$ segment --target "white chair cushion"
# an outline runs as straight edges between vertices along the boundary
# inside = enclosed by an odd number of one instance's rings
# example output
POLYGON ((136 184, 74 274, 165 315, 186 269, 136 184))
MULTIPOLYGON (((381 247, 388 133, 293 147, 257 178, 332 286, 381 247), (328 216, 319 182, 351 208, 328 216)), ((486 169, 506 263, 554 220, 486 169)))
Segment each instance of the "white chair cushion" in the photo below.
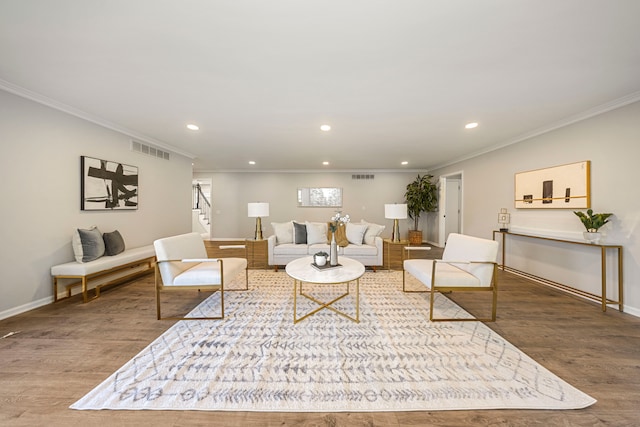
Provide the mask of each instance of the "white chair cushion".
MULTIPOLYGON (((444 262, 436 262, 436 287, 482 287, 481 283, 479 279, 466 271, 455 266, 444 262)), ((404 269, 423 283, 429 288, 431 288, 431 271, 434 260, 426 260, 417 259, 413 260, 404 260, 404 269)))
MULTIPOLYGON (((479 238, 455 233, 451 233, 448 237, 442 257, 442 261, 475 261, 496 262, 499 246, 497 241, 479 238)), ((472 263, 468 264, 456 264, 456 266, 470 273, 478 278, 483 286, 490 286, 494 268, 492 264, 487 264, 472 263)))
POLYGON ((196 285, 212 285, 221 283, 219 264, 216 262, 205 262, 201 263, 197 263, 192 267, 186 270, 175 277, 173 282, 169 284, 164 283, 165 286, 196 285))
MULTIPOLYGON (((164 283, 165 286, 180 286, 203 285, 213 285, 221 283, 219 262, 215 261, 207 261, 205 262, 197 263, 192 267, 184 271, 175 277, 173 282, 169 284, 164 283)), ((247 263, 246 259, 238 258, 223 258, 222 262, 225 281, 229 280, 246 268, 247 263)))

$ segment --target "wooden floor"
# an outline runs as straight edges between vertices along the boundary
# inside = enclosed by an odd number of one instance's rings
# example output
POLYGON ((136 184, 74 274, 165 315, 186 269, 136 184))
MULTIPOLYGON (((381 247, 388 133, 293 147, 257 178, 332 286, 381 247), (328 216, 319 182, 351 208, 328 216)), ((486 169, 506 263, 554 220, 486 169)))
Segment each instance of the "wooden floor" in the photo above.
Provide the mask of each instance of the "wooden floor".
MULTIPOLYGON (((19 333, 0 340, 0 426, 139 426, 143 425, 168 426, 363 426, 640 426, 640 319, 611 309, 604 313, 594 304, 501 271, 498 321, 489 325, 506 339, 563 379, 599 401, 587 409, 566 411, 514 410, 361 413, 285 413, 162 411, 75 411, 67 408, 130 359, 168 328, 173 322, 155 320, 155 312, 152 275, 105 290, 99 299, 84 304, 76 297, 0 321, 0 337, 12 331, 19 333)), ((473 309, 477 296, 471 295, 464 298, 451 296, 464 307, 473 309)), ((184 301, 184 307, 185 311, 194 305, 193 301, 184 301)))

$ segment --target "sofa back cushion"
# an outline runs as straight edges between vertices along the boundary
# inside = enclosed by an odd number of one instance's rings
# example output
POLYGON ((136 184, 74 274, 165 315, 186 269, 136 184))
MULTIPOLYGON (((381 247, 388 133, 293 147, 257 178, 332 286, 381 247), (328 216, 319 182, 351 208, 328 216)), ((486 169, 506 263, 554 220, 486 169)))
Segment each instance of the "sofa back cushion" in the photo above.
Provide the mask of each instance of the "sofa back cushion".
POLYGON ((307 234, 307 244, 312 245, 314 244, 325 243, 327 242, 327 223, 309 222, 305 222, 307 234))

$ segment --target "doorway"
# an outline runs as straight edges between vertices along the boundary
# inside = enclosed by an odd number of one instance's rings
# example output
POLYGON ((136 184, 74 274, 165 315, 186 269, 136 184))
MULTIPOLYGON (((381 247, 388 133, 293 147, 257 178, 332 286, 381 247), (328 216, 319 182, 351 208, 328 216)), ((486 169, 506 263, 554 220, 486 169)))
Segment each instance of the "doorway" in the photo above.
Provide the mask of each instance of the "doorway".
POLYGON ((439 227, 438 246, 444 247, 447 238, 450 233, 462 233, 463 206, 462 201, 463 176, 461 171, 453 174, 440 176, 439 184, 440 188, 439 201, 440 208, 439 211, 439 227))

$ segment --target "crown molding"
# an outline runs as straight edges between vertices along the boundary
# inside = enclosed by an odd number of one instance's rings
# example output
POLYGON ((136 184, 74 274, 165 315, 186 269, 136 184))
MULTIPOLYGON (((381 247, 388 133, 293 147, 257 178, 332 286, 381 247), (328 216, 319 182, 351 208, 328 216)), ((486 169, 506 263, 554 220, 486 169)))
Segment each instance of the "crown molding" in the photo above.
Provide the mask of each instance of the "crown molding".
POLYGON ((565 118, 534 130, 520 135, 477 152, 475 152, 444 164, 435 166, 430 170, 435 170, 445 167, 486 154, 511 145, 519 143, 550 132, 608 112, 636 102, 640 101, 640 90, 625 96, 565 118))
POLYGON ((135 139, 139 141, 144 142, 186 157, 190 159, 194 159, 198 156, 175 147, 171 145, 148 136, 90 114, 35 92, 29 90, 2 79, 0 79, 0 89, 13 94, 60 111, 125 135, 135 139))

